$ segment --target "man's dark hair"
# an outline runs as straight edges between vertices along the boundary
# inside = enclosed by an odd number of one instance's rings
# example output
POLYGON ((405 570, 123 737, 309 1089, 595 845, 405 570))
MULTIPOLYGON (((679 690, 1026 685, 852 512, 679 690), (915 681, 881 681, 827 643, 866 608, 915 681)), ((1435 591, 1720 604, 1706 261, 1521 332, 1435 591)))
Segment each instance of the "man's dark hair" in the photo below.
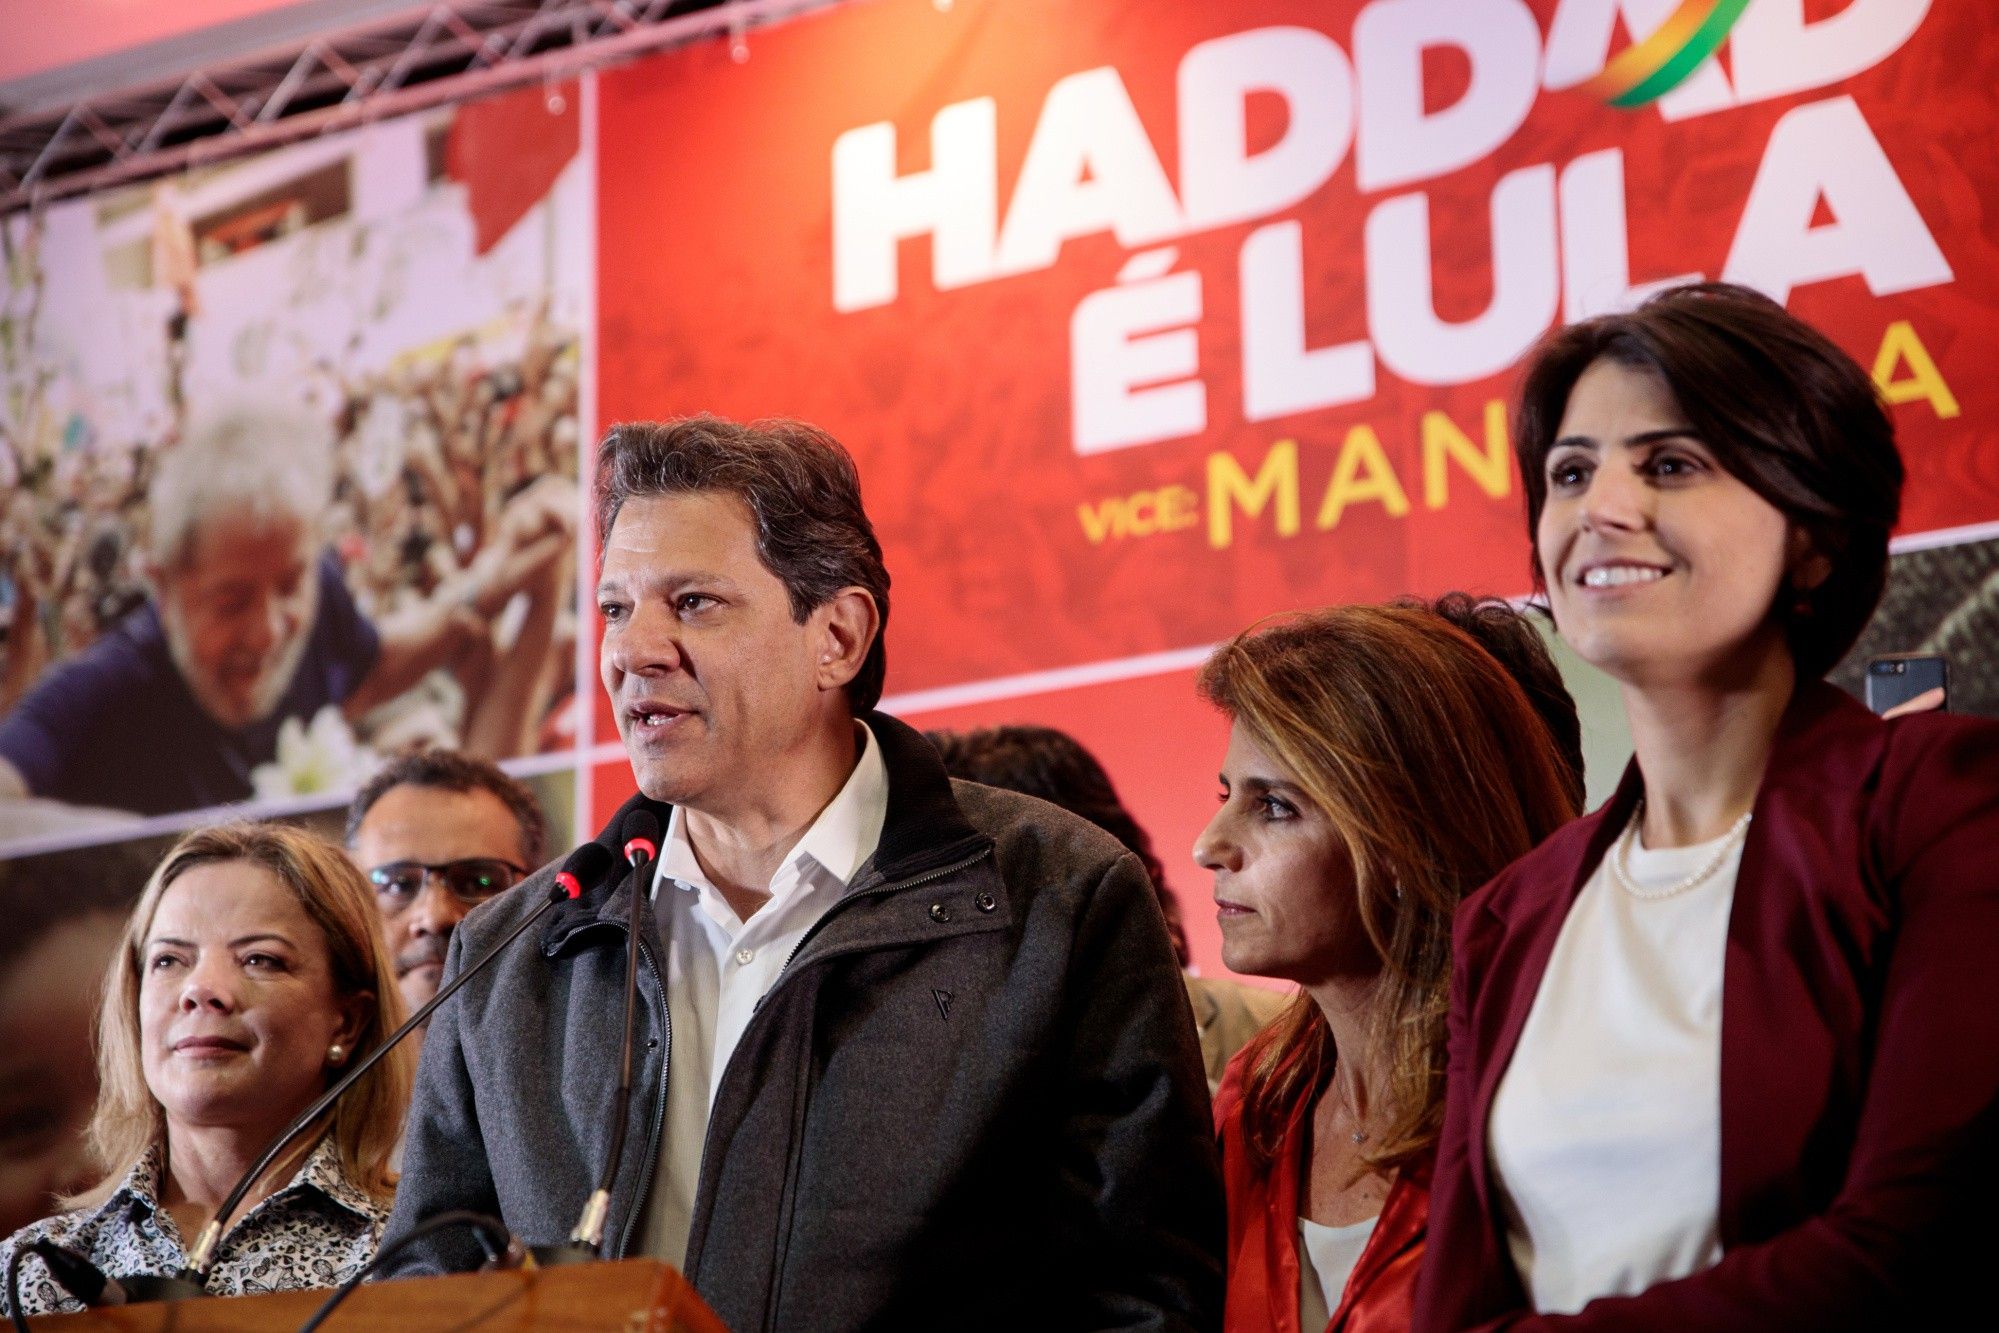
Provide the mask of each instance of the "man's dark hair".
POLYGON ((704 414, 670 421, 624 423, 611 428, 598 448, 595 481, 598 544, 602 551, 622 505, 634 498, 713 491, 737 495, 750 510, 760 562, 785 585, 794 619, 799 623, 845 588, 861 587, 875 600, 881 624, 858 673, 845 687, 851 707, 857 714, 877 705, 883 691, 890 580, 876 535, 862 505, 858 474, 852 458, 832 436, 806 423, 776 418, 743 424, 704 414))
POLYGON ((1414 598, 1400 599, 1397 604, 1428 610, 1467 633, 1496 660, 1517 683, 1548 732, 1564 771, 1563 784, 1574 808, 1583 809, 1586 797, 1582 732, 1578 710, 1544 641, 1523 614, 1504 601, 1453 591, 1430 603, 1414 598))
MULTIPOLYGON (((1887 578, 1889 536, 1897 520, 1904 472, 1891 421, 1868 374, 1829 339, 1754 290, 1727 283, 1686 285, 1657 294, 1633 311, 1591 319, 1552 333, 1532 355, 1522 385, 1513 438, 1526 496, 1531 543, 1549 492, 1545 469, 1576 381, 1599 359, 1660 375, 1696 435, 1722 466, 1804 531, 1832 571, 1815 589, 1782 591, 1773 612, 1782 619, 1800 676, 1817 679, 1840 660, 1872 616, 1887 578)), ((1537 552, 1533 562, 1537 587, 1544 582, 1537 552)))
POLYGON ((1033 725, 1008 725, 963 732, 933 731, 925 733, 951 776, 1037 797, 1080 817, 1108 832, 1136 856, 1152 882, 1183 969, 1191 959, 1177 903, 1167 886, 1163 866, 1155 855, 1148 835, 1123 806, 1106 771, 1092 753, 1068 734, 1052 728, 1033 725))
POLYGON ((419 748, 394 756, 358 791, 348 810, 344 839, 351 848, 367 811, 391 790, 404 785, 460 793, 484 790, 499 799, 513 816, 519 831, 521 865, 531 870, 540 866, 545 858, 546 818, 532 790, 494 765, 454 750, 419 748))

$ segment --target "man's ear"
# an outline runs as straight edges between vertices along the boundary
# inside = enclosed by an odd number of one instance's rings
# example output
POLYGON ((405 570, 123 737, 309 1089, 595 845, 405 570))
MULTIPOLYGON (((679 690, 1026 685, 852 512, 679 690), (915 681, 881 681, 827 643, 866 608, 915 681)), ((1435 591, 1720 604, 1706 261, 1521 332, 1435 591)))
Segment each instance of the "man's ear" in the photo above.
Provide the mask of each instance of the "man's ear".
POLYGON ((842 589, 813 611, 812 618, 818 630, 814 680, 821 690, 842 689, 858 675, 880 630, 881 617, 873 596, 864 588, 852 586, 842 589))

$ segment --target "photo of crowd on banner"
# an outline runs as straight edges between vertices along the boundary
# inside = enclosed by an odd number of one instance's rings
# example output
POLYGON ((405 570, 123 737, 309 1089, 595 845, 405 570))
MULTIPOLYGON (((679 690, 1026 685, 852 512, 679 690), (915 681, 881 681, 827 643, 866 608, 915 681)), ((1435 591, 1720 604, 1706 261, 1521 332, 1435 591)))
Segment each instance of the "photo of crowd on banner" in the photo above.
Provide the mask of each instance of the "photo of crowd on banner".
POLYGON ((75 206, 5 219, 8 313, 0 359, 8 391, 0 432, 0 845, 216 806, 335 798, 360 783, 382 756, 415 744, 447 745, 498 761, 573 745, 575 515, 578 505, 579 283, 560 258, 580 225, 578 188, 558 178, 497 237, 477 182, 455 179, 455 116, 403 123, 400 138, 309 145, 75 206), (361 215, 365 188, 399 158, 412 178, 402 208, 361 215), (447 261, 464 287, 442 292, 411 277, 447 261), (95 321, 77 323, 78 301, 94 299, 95 321))
MULTIPOLYGON (((571 259, 588 212, 574 160, 574 126, 534 107, 550 123, 541 190, 494 204, 472 139, 495 134, 484 107, 406 119, 363 137, 320 141, 0 221, 0 730, 0 903, 14 923, 0 947, 0 1230, 13 1230, 88 1180, 87 1125, 100 1088, 92 1052, 101 976, 128 913, 180 828, 276 809, 337 841, 353 791, 411 751, 463 755, 525 811, 566 838, 575 777, 566 763, 517 783, 491 767, 573 747, 582 269, 571 259), (402 171, 393 208, 363 202, 402 171), (419 271, 459 276, 450 291, 412 280, 419 271)), ((452 920, 426 899, 391 954, 398 979, 435 982, 452 920)))

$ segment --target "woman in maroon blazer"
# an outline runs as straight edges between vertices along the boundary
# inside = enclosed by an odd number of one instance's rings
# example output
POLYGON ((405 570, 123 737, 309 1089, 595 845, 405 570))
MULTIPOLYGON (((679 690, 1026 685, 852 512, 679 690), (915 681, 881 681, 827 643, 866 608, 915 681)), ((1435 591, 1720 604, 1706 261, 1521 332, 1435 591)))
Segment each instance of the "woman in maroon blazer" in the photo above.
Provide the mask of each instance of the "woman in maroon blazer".
POLYGON ((1553 334, 1529 366, 1516 428, 1539 574, 1564 639, 1620 683, 1637 755, 1610 803, 1555 835, 1467 901, 1456 922, 1447 1101, 1416 1320, 1418 1329, 1814 1330, 1965 1326, 1949 1303, 1975 1297, 1990 1317, 1989 1268, 1999 1217, 1999 725, 1932 714, 1883 722, 1819 679, 1851 645, 1880 597, 1903 474, 1890 423, 1866 374, 1827 340, 1754 292, 1709 284, 1553 334))

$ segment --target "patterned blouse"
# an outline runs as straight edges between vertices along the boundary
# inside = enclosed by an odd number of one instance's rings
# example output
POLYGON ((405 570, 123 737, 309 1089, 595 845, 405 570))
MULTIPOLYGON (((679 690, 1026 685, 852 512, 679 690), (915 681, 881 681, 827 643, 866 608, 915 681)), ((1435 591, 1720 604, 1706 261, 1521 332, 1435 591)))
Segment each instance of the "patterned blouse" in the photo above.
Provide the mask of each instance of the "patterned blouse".
MULTIPOLYGON (((238 1221, 220 1242, 207 1287, 215 1295, 235 1295, 337 1286, 358 1272, 374 1255, 390 1210, 345 1179, 331 1138, 323 1138, 288 1185, 261 1201, 238 1221)), ((78 1251, 110 1276, 171 1275, 186 1265, 185 1245, 172 1216, 159 1202, 162 1149, 156 1145, 136 1164, 116 1191, 101 1205, 48 1218, 22 1229, 0 1246, 0 1284, 18 1246, 33 1240, 49 1239, 78 1251)), ((24 1258, 19 1279, 24 1310, 28 1315, 77 1311, 83 1307, 55 1284, 36 1255, 24 1258)), ((0 1316, 8 1310, 4 1286, 0 1286, 0 1316)))

